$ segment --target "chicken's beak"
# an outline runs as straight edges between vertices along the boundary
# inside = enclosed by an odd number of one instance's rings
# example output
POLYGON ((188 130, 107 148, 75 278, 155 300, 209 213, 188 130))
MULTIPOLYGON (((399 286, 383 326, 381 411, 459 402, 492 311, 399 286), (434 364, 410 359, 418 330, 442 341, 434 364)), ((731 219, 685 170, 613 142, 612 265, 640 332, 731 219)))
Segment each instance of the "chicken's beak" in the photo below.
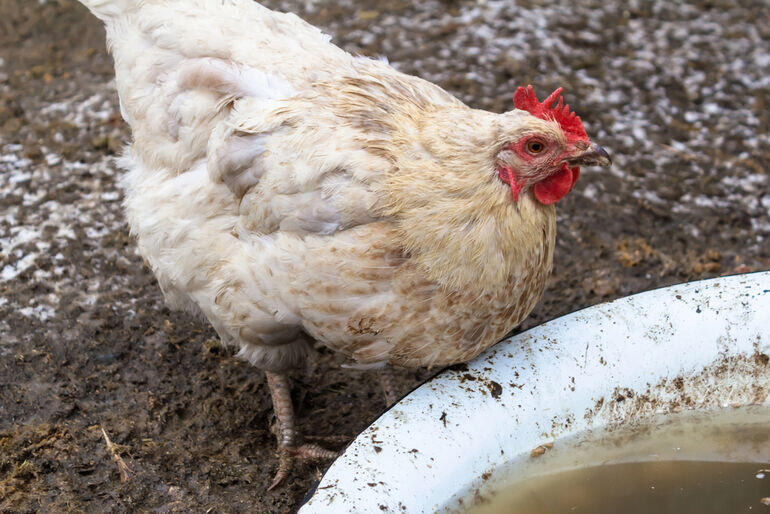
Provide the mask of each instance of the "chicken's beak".
POLYGON ((575 166, 592 166, 596 165, 601 166, 610 166, 612 163, 610 156, 606 150, 600 146, 594 143, 591 143, 586 150, 568 159, 568 164, 575 166))

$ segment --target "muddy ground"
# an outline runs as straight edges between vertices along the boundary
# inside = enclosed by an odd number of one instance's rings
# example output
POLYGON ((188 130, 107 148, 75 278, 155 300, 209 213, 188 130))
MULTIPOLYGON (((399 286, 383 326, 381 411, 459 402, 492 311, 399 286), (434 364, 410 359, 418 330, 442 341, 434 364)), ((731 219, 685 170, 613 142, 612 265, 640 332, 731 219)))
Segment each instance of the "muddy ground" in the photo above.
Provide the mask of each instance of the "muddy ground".
MULTIPOLYGON (((210 327, 188 315, 168 311, 152 275, 143 266, 124 222, 114 156, 130 136, 119 114, 111 66, 100 24, 74 1, 0 0, 0 512, 289 512, 297 509, 320 468, 303 466, 282 489, 266 492, 276 465, 269 398, 263 376, 219 346, 210 327), (104 427, 133 473, 123 484, 100 430, 104 427)), ((514 87, 534 83, 541 95, 561 85, 595 140, 609 149, 616 163, 611 170, 585 169, 576 190, 559 205, 559 235, 555 272, 545 297, 525 327, 601 301, 681 281, 770 268, 770 3, 699 0, 682 5, 665 1, 562 0, 381 2, 270 0, 269 7, 295 11, 332 34, 349 51, 387 56, 397 68, 435 81, 473 106, 498 111, 510 109, 514 87)), ((305 433, 354 435, 376 418, 384 406, 375 380, 365 373, 340 369, 334 356, 322 351, 307 373, 296 374, 295 389, 299 426, 305 433)), ((400 386, 404 393, 429 375, 423 372, 400 372, 400 386)))

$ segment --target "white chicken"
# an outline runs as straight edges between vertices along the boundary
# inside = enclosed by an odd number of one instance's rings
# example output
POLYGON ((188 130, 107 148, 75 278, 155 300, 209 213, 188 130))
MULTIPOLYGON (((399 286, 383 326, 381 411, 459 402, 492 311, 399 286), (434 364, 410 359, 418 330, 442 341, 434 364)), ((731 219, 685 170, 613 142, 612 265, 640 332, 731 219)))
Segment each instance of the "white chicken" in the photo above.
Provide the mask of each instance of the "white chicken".
POLYGON ((436 366, 468 360, 490 346, 527 316, 541 296, 551 270, 555 233, 554 204, 573 188, 581 164, 609 164, 608 153, 588 140, 579 118, 561 104, 558 91, 541 105, 530 88, 516 92, 517 109, 503 115, 470 109, 436 85, 396 71, 385 62, 352 56, 330 43, 330 38, 292 14, 275 13, 249 0, 81 0, 106 24, 108 44, 114 58, 121 112, 133 131, 133 142, 122 160, 127 214, 132 233, 171 305, 202 312, 225 343, 239 346, 239 356, 265 370, 280 428, 280 462, 273 488, 288 475, 292 458, 333 456, 317 446, 298 444, 286 372, 304 362, 313 339, 365 366, 436 366))

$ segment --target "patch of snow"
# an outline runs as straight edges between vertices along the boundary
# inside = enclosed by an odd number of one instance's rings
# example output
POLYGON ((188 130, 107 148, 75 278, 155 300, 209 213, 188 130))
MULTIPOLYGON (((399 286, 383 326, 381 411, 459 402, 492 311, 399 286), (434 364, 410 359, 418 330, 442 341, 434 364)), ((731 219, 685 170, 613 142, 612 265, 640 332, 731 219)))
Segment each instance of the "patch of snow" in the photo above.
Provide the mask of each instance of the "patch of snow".
POLYGON ((35 318, 41 321, 45 321, 55 316, 56 312, 52 307, 45 305, 36 305, 38 306, 21 308, 17 310, 18 313, 26 317, 35 318))
POLYGON ((35 261, 38 255, 34 254, 28 254, 14 263, 8 264, 0 271, 0 281, 9 281, 15 278, 31 266, 35 261))

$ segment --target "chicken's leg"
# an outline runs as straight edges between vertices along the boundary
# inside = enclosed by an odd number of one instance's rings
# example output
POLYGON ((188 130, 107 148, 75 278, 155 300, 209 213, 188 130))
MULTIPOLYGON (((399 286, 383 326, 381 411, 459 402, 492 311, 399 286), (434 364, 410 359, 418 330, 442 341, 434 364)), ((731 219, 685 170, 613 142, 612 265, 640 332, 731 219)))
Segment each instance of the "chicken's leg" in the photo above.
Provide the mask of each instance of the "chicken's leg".
POLYGON ((274 412, 278 420, 279 432, 278 436, 279 466, 274 480, 267 490, 271 490, 278 486, 289 474, 294 459, 332 459, 336 457, 337 453, 313 444, 296 445, 296 438, 297 434, 294 423, 294 415, 290 392, 290 387, 288 378, 285 374, 266 372, 267 380, 273 403, 274 412))
POLYGON ((391 368, 389 367, 383 367, 378 373, 380 384, 385 397, 386 407, 390 407, 396 403, 399 397, 397 393, 397 389, 395 386, 395 377, 391 368))

